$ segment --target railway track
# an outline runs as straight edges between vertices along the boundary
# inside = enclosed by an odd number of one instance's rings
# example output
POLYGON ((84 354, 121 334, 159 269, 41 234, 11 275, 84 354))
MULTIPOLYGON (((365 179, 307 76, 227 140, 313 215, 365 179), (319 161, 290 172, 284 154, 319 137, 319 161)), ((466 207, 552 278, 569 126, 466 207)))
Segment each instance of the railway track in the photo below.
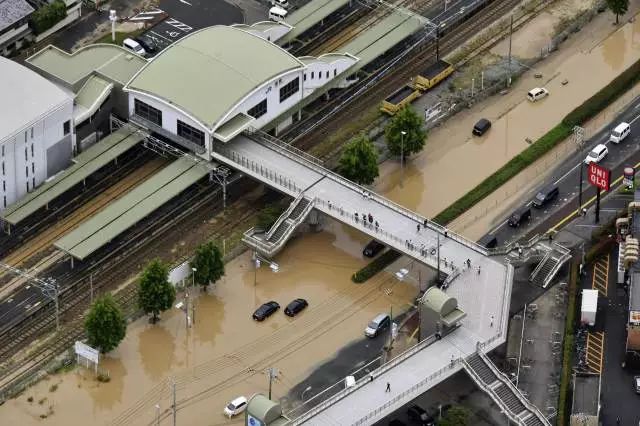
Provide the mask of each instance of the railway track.
MULTIPOLYGON (((280 136, 302 150, 308 150, 325 138, 327 134, 331 134, 373 105, 378 105, 384 98, 411 78, 418 74, 426 65, 435 60, 435 40, 425 41, 416 47, 413 55, 407 55, 401 66, 397 66, 395 70, 390 70, 380 78, 376 73, 370 76, 359 84, 336 96, 299 122, 294 126, 280 136), (365 92, 349 100, 353 95, 367 85, 371 85, 365 92)), ((464 21, 454 28, 450 28, 440 39, 440 52, 441 56, 454 50, 461 45, 480 28, 485 28, 520 3, 518 0, 489 0, 471 18, 464 21)))

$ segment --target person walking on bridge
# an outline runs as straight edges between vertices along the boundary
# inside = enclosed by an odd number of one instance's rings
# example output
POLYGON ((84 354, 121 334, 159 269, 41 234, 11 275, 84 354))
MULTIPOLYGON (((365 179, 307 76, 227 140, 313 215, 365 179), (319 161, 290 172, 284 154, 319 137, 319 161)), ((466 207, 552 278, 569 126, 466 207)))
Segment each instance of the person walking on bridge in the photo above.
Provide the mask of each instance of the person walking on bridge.
POLYGON ((386 387, 386 388, 385 392, 389 392, 391 391, 391 387, 389 382, 387 382, 386 387))

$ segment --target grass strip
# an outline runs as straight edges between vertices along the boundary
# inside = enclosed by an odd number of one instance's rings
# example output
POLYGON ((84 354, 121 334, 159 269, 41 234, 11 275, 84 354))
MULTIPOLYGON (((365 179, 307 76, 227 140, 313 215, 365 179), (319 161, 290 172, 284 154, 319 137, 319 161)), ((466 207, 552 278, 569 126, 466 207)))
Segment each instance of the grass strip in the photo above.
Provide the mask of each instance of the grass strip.
POLYGON ((562 366, 558 407, 557 425, 563 425, 568 424, 568 419, 570 415, 571 401, 571 376, 573 360, 574 336, 578 284, 578 262, 572 262, 571 266, 568 293, 568 302, 563 344, 563 349, 562 366))

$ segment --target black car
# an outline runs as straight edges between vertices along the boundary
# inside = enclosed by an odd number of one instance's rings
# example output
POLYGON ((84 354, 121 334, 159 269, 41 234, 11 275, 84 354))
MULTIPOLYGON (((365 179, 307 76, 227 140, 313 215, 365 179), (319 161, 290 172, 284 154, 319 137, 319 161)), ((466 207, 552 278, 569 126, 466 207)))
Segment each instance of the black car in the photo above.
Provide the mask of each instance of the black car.
POLYGON ((253 315, 253 319, 257 321, 262 321, 270 316, 277 311, 280 307, 278 303, 274 301, 270 301, 262 305, 255 311, 253 315))
POLYGON ((158 51, 158 47, 157 45, 152 39, 144 37, 141 37, 134 39, 144 48, 148 55, 156 53, 158 51))
POLYGON ((428 415, 428 413, 421 407, 417 405, 413 405, 408 408, 407 413, 409 420, 415 423, 425 426, 435 426, 435 419, 428 415))
POLYGON ((559 188, 556 186, 551 186, 546 188, 539 192, 533 200, 533 206, 537 208, 541 208, 547 204, 555 199, 559 194, 559 188))
POLYGON ((472 133, 477 136, 481 136, 487 132, 491 127, 491 123, 489 120, 482 118, 474 125, 472 133))
POLYGON ((478 242, 478 244, 488 249, 494 248, 498 245, 498 241, 496 236, 492 234, 488 234, 481 238, 478 242))
POLYGON ((293 317, 304 309, 308 306, 308 302, 304 299, 298 298, 289 303, 285 309, 284 312, 287 316, 293 317))
POLYGON ((512 227, 518 227, 527 221, 531 220, 531 210, 529 206, 525 206, 518 209, 512 213, 508 220, 508 225, 512 227))
POLYGON ((363 251, 363 255, 370 258, 375 257, 379 252, 383 250, 385 246, 381 243, 375 240, 371 240, 365 247, 363 251))

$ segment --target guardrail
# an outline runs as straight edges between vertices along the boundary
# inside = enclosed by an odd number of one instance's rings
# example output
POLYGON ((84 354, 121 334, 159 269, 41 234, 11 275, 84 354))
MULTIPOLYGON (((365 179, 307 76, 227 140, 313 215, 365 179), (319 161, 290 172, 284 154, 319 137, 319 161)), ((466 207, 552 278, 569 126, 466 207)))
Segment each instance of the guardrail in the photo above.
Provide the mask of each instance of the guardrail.
POLYGON ((268 240, 273 234, 279 225, 286 220, 294 209, 299 203, 304 196, 304 192, 301 192, 290 204, 288 208, 280 215, 276 221, 271 227, 267 233, 264 239, 268 240))
POLYGON ((563 253, 558 259, 557 263, 548 274, 545 278, 543 282, 543 288, 546 288, 550 283, 556 274, 564 264, 568 260, 571 258, 571 251, 565 248, 566 252, 563 253))
POLYGON ((530 282, 534 281, 537 276, 540 272, 545 263, 551 258, 552 252, 553 251, 548 251, 543 258, 538 264, 531 274, 529 280, 530 282))
POLYGON ((450 231, 446 228, 397 204, 392 201, 373 192, 364 187, 354 183, 334 172, 325 168, 316 162, 308 159, 309 155, 302 156, 297 153, 298 150, 290 145, 278 140, 278 143, 275 143, 276 138, 271 137, 267 138, 260 135, 260 131, 251 133, 246 133, 252 140, 274 150, 299 163, 314 170, 318 173, 360 194, 368 194, 369 198, 380 204, 385 206, 423 226, 424 225, 434 231, 438 232, 446 237, 458 242, 483 255, 488 255, 487 250, 476 243, 450 231), (251 138, 254 135, 259 135, 259 137, 251 138))

